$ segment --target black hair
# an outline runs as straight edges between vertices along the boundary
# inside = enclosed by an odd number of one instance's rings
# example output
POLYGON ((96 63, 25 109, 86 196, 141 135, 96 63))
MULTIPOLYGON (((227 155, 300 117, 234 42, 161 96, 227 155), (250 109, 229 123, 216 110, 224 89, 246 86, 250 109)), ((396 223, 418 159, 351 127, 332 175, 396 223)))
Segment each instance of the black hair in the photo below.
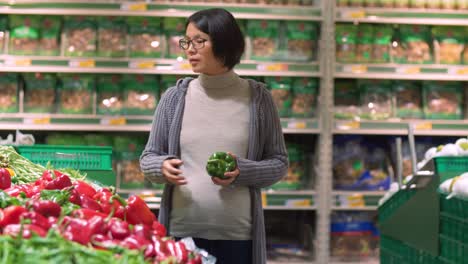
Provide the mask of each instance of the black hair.
POLYGON ((210 36, 212 44, 214 56, 222 61, 224 65, 230 69, 234 68, 235 65, 239 63, 245 48, 245 43, 243 34, 233 15, 225 9, 217 8, 210 9, 202 10, 191 15, 186 22, 186 28, 191 22, 197 28, 210 36))

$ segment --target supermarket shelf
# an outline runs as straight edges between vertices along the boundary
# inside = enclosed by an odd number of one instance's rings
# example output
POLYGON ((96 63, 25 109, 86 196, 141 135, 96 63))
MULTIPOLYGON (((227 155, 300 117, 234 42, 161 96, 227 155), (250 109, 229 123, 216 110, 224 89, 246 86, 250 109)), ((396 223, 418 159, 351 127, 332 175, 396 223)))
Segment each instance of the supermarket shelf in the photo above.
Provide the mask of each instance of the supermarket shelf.
POLYGON ((316 134, 320 133, 319 124, 318 125, 318 120, 314 119, 309 119, 289 118, 281 118, 281 124, 283 128, 283 133, 288 134, 316 134))
POLYGON ((399 120, 395 121, 391 120, 379 121, 367 121, 335 120, 335 126, 334 124, 333 134, 350 134, 373 135, 408 135, 408 128, 409 124, 413 124, 415 128, 414 134, 417 136, 466 136, 468 129, 468 120, 417 120, 403 121, 399 120))
POLYGON ((251 4, 201 3, 194 2, 186 3, 146 3, 145 1, 137 2, 130 2, 118 1, 114 2, 106 1, 72 1, 68 0, 56 1, 20 0, 14 1, 0 1, 0 13, 7 14, 40 15, 70 15, 113 16, 146 16, 169 17, 187 17, 196 11, 210 7, 222 7, 232 12, 235 17, 241 19, 256 19, 289 20, 318 21, 322 20, 321 10, 319 7, 299 6, 286 6, 264 5, 251 4))
POLYGON ((301 206, 266 206, 262 208, 265 210, 287 210, 302 211, 306 211, 314 210, 318 209, 314 206, 303 207, 301 206))
POLYGON ((263 206, 265 210, 316 210, 315 201, 315 191, 309 190, 293 190, 289 191, 269 190, 262 190, 262 200, 263 206))
POLYGON ((464 10, 423 9, 404 8, 337 8, 336 15, 336 22, 369 23, 398 24, 412 24, 435 25, 451 25, 468 26, 468 11, 464 10))
MULTIPOLYGON (((149 59, 111 58, 75 58, 55 56, 48 57, 36 56, 22 56, 2 55, 0 58, 0 65, 3 72, 38 72, 61 73, 80 73, 145 74, 194 75, 188 62, 182 58, 176 59, 149 59)), ((239 75, 250 76, 269 76, 312 77, 320 77, 321 73, 317 62, 306 63, 282 62, 267 62, 246 60, 237 65, 235 69, 239 75)))
POLYGON ((367 79, 389 79, 412 80, 432 80, 455 81, 468 81, 468 65, 445 65, 399 64, 388 63, 390 64, 337 64, 334 76, 336 78, 367 79))
POLYGON ((333 191, 332 193, 334 204, 332 207, 332 210, 345 210, 368 211, 372 211, 377 210, 378 206, 378 201, 383 197, 386 192, 384 191, 333 191))

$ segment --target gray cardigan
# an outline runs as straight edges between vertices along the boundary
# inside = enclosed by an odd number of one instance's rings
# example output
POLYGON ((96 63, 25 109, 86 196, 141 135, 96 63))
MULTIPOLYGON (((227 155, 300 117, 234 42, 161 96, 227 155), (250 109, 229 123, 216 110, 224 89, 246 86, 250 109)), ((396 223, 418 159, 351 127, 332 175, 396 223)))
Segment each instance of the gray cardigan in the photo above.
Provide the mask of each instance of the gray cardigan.
MULTIPOLYGON (((280 120, 270 93, 263 83, 249 80, 251 92, 249 135, 247 159, 237 158, 240 174, 232 184, 249 187, 251 199, 252 218, 253 256, 252 264, 266 264, 266 245, 264 221, 261 194, 261 188, 269 186, 280 180, 287 173, 288 161, 280 120)), ((185 78, 178 81, 175 87, 168 89, 159 103, 155 113, 151 130, 147 144, 140 158, 140 166, 146 178, 153 182, 160 183, 167 183, 161 172, 162 162, 167 159, 180 157, 180 134, 185 102, 185 97, 188 85, 192 78, 185 78)), ((166 184, 163 192, 158 220, 170 231, 169 220, 172 201, 173 184, 166 184)))

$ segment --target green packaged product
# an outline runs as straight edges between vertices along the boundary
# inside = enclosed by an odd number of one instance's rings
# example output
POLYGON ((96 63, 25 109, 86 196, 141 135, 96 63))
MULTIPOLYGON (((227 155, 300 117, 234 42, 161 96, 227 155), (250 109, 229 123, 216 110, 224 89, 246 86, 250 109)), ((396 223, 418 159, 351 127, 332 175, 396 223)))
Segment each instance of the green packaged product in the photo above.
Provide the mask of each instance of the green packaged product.
POLYGON ((82 135, 78 135, 59 133, 54 133, 52 134, 48 134, 46 138, 46 144, 51 145, 66 145, 70 146, 71 145, 73 146, 78 145, 76 146, 82 145, 86 145, 86 141, 83 140, 83 136, 82 135))
POLYGON ((152 115, 156 108, 158 102, 159 94, 159 85, 156 76, 150 75, 126 75, 124 77, 123 86, 124 113, 130 115, 152 115))
POLYGON ((367 63, 371 62, 372 50, 373 45, 372 45, 374 37, 374 26, 370 24, 362 24, 358 26, 357 35, 356 56, 355 61, 361 63, 367 63))
POLYGON ((113 150, 120 153, 121 152, 142 152, 144 148, 146 141, 145 143, 146 137, 121 136, 120 135, 118 136, 113 137, 113 150))
POLYGON ((440 5, 442 9, 455 9, 457 6, 457 0, 440 0, 440 5))
POLYGON ((317 28, 316 24, 304 22, 287 22, 287 46, 288 54, 287 59, 294 61, 308 61, 312 60, 316 50, 318 37, 317 28))
POLYGON ((463 87, 460 82, 438 81, 425 81, 423 84, 423 91, 424 113, 426 119, 462 119, 463 117, 462 107, 463 101, 463 87))
POLYGON ((64 51, 65 56, 82 57, 91 57, 96 55, 97 45, 97 29, 95 21, 93 19, 80 16, 73 16, 71 17, 66 17, 64 24, 65 37, 63 41, 64 51))
POLYGON ((129 56, 132 57, 155 58, 159 58, 162 56, 165 46, 165 39, 161 25, 161 21, 159 18, 151 17, 130 17, 126 20, 129 26, 129 56))
POLYGON ((0 54, 6 53, 5 49, 6 33, 7 35, 8 25, 7 16, 0 16, 0 54))
POLYGON ((442 6, 439 5, 441 4, 441 0, 429 0, 427 1, 426 2, 426 7, 429 8, 438 9, 442 6))
POLYGON ((380 6, 386 8, 390 8, 394 7, 394 0, 380 0, 380 6))
POLYGON ((18 78, 17 74, 11 73, 0 73, 0 113, 13 113, 18 112, 18 78))
POLYGON ((62 74, 61 77, 61 85, 58 91, 58 100, 59 98, 58 111, 59 113, 70 114, 93 114, 93 94, 95 87, 95 81, 94 77, 89 75, 67 74, 62 74))
POLYGON ((305 159, 305 153, 301 145, 294 143, 286 142, 289 163, 287 175, 278 182, 271 186, 270 188, 276 190, 296 190, 301 189, 304 183, 305 179, 306 172, 305 159))
POLYGON ((365 0, 365 6, 368 7, 378 7, 379 5, 379 0, 365 0))
POLYGON ((120 188, 129 189, 133 189, 154 188, 149 181, 145 179, 144 174, 141 170, 140 167, 139 159, 141 152, 120 152, 118 162, 120 165, 120 175, 118 176, 120 179, 120 188))
POLYGON ((180 48, 179 43, 180 39, 184 38, 185 34, 185 20, 181 18, 174 18, 166 17, 163 21, 165 33, 167 41, 167 52, 166 57, 171 58, 176 58, 185 56, 184 50, 180 48))
POLYGON ((87 134, 84 136, 84 140, 88 146, 112 146, 113 144, 113 136, 102 134, 96 134, 92 133, 94 134, 87 134))
POLYGON ((289 117, 291 108, 292 100, 292 82, 291 78, 287 77, 266 77, 265 79, 267 86, 271 89, 271 93, 274 102, 279 113, 280 117, 289 117))
POLYGON ((410 7, 415 8, 425 8, 426 4, 426 0, 410 0, 410 7))
POLYGON ((50 56, 56 56, 60 54, 60 44, 59 44, 61 24, 61 17, 57 16, 47 16, 42 18, 41 25, 41 35, 39 49, 39 55, 50 56))
POLYGON ((98 38, 97 42, 98 46, 97 50, 98 52, 98 56, 107 57, 122 57, 126 56, 127 46, 127 30, 128 32, 126 21, 119 17, 109 17, 102 17, 98 19, 98 38))
POLYGON ((384 120, 392 117, 393 111, 392 103, 392 99, 391 82, 382 80, 360 80, 358 84, 360 90, 361 96, 361 117, 365 119, 376 120, 384 120))
POLYGON ((456 8, 461 10, 466 9, 468 9, 468 0, 457 0, 456 3, 456 8))
POLYGON ((24 93, 24 112, 33 113, 55 113, 56 85, 57 83, 56 76, 52 74, 36 73, 28 73, 24 75, 25 86, 24 93))
POLYGON ((185 76, 179 75, 162 75, 161 78, 161 82, 159 96, 160 99, 167 90, 168 89, 175 86, 178 80, 181 79, 185 78, 185 76))
POLYGON ((20 55, 37 55, 39 47, 39 42, 40 36, 39 32, 40 22, 40 16, 29 16, 11 15, 9 17, 10 33, 9 50, 9 54, 20 55))
POLYGON ((262 21, 256 20, 252 20, 248 22, 248 36, 250 37, 251 45, 251 59, 256 60, 272 60, 276 54, 278 47, 278 35, 279 21, 263 20, 262 21))
POLYGON ((123 104, 122 91, 121 87, 122 83, 121 81, 122 77, 119 75, 104 75, 98 77, 97 84, 97 114, 108 115, 122 114, 123 110, 123 104))
POLYGON ((394 7, 399 8, 408 8, 409 6, 409 4, 410 0, 394 0, 394 7))
POLYGON ((359 104, 360 94, 355 80, 339 79, 335 81, 334 102, 334 117, 338 119, 354 119, 360 116, 360 109, 359 104))
POLYGON ((237 166, 237 162, 236 161, 232 156, 225 152, 214 152, 208 159, 206 166, 206 170, 208 174, 212 177, 217 177, 223 179, 227 179, 224 175, 224 173, 233 171, 235 170, 237 166))
POLYGON ((393 34, 393 27, 389 25, 379 25, 378 30, 375 30, 373 40, 372 54, 371 58, 371 62, 376 63, 386 63, 390 62, 391 46, 391 42, 393 34))
POLYGON ((348 63, 355 62, 356 58, 356 44, 357 26, 350 24, 336 24, 336 58, 337 62, 348 63))
POLYGON ((436 41, 434 49, 435 62, 441 64, 462 64, 462 53, 464 48, 465 36, 465 27, 438 26, 434 26, 432 29, 432 33, 436 41))
POLYGON ((395 98, 395 102, 396 116, 400 118, 420 119, 423 118, 422 99, 422 94, 421 87, 416 82, 412 81, 396 81, 393 85, 393 91, 395 98))
POLYGON ((318 87, 318 79, 303 77, 305 78, 295 78, 292 85, 293 96, 291 110, 291 117, 297 117, 309 118, 315 116, 316 104, 317 93, 318 87))
POLYGON ((347 0, 349 1, 349 5, 353 7, 363 7, 364 5, 364 0, 347 0))
POLYGON ((403 51, 402 56, 396 57, 396 62, 400 63, 421 64, 427 64, 432 63, 432 55, 430 42, 431 36, 430 28, 428 26, 414 25, 400 25, 400 35, 403 51))

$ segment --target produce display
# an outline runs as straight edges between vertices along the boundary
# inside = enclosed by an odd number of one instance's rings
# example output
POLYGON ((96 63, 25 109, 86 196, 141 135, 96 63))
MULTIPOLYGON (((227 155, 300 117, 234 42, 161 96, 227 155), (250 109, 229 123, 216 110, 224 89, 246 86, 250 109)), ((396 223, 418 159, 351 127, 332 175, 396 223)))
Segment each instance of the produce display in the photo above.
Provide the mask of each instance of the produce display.
MULTIPOLYGON (((47 168, 33 163, 16 153, 12 147, 2 147, 0 151, 0 240, 1 247, 0 258, 5 263, 145 263, 202 263, 201 251, 186 241, 176 241, 166 235, 166 230, 158 221, 146 204, 140 197, 131 194, 126 200, 116 194, 113 189, 87 181, 85 177, 72 169, 60 169, 47 168)), ((214 263, 214 259, 203 257, 203 263, 214 263)))
POLYGON ((227 179, 224 175, 224 173, 233 171, 237 168, 237 163, 235 159, 229 154, 225 152, 215 152, 208 158, 206 166, 206 170, 208 174, 212 177, 217 177, 221 179, 227 179))

